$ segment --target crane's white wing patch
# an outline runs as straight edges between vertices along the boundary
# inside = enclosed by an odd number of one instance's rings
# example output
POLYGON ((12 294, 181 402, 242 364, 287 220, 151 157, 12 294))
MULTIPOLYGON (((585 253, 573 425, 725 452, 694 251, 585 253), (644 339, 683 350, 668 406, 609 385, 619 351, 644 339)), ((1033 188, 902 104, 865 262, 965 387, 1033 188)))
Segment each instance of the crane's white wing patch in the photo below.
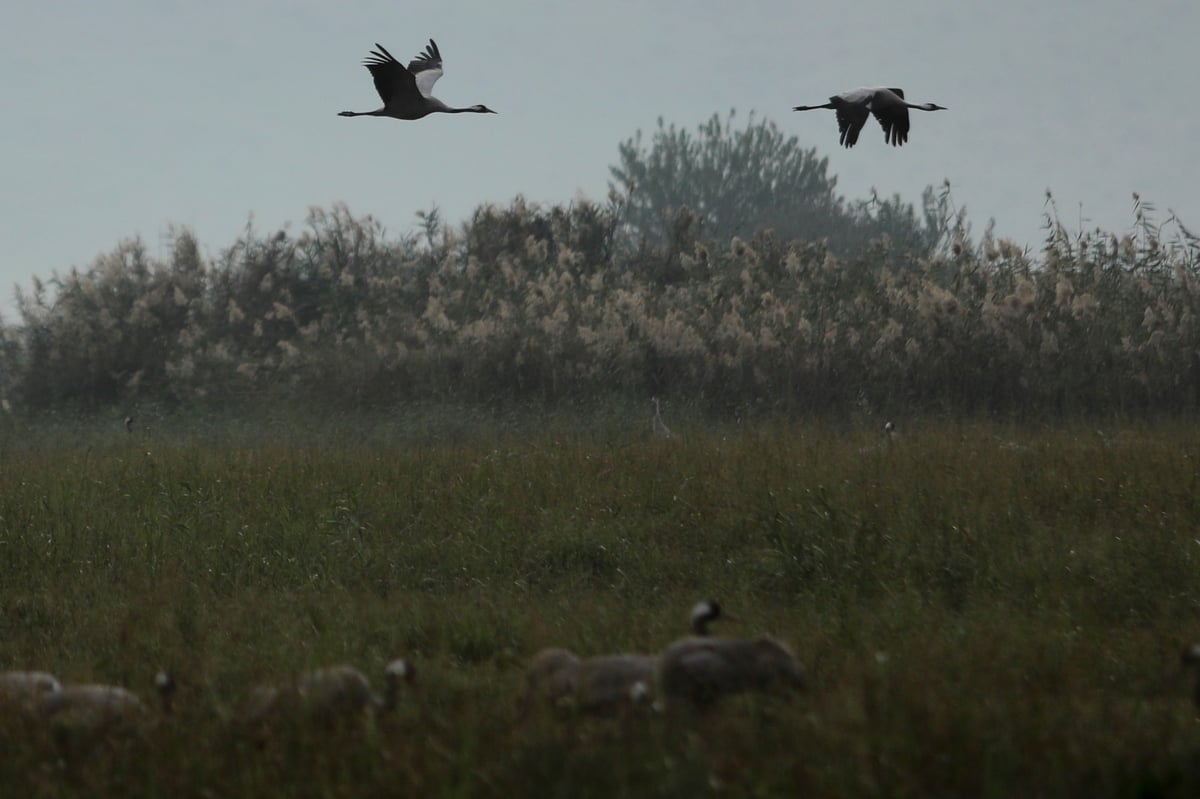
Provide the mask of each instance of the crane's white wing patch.
POLYGON ((430 97, 434 85, 443 74, 443 66, 440 52, 435 42, 431 39, 423 52, 421 53, 408 64, 408 69, 414 77, 419 92, 426 97, 430 97))
POLYGON ((434 85, 443 74, 443 70, 440 66, 435 69, 429 69, 415 73, 414 76, 418 89, 424 97, 430 97, 434 85))

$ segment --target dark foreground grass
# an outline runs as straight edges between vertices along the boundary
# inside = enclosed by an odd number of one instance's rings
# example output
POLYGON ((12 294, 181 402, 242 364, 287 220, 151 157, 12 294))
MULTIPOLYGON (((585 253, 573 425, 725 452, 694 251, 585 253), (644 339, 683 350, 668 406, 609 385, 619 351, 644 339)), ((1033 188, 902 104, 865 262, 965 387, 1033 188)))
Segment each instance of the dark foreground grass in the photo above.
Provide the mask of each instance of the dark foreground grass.
POLYGON ((988 425, 926 424, 885 442, 872 430, 770 421, 712 426, 672 419, 682 438, 657 441, 624 427, 620 408, 604 413, 539 417, 421 411, 393 418, 149 424, 7 426, 0 434, 0 668, 45 668, 66 680, 118 682, 149 696, 154 670, 171 667, 181 683, 177 713, 128 736, 92 741, 64 736, 10 714, 0 719, 0 796, 179 796, 1192 796, 1200 792, 1200 735, 1179 655, 1184 643, 1199 638, 1200 432, 1182 423, 1141 429, 1016 430, 988 425), (560 644, 582 654, 658 650, 685 631, 687 608, 706 596, 718 598, 741 619, 726 635, 770 633, 790 643, 810 674, 810 692, 797 698, 737 698, 704 715, 676 708, 610 719, 517 717, 522 667, 539 648, 560 644), (402 653, 417 664, 418 683, 395 715, 336 732, 299 727, 259 745, 239 732, 236 713, 250 686, 321 665, 349 661, 378 679, 387 660, 402 653))

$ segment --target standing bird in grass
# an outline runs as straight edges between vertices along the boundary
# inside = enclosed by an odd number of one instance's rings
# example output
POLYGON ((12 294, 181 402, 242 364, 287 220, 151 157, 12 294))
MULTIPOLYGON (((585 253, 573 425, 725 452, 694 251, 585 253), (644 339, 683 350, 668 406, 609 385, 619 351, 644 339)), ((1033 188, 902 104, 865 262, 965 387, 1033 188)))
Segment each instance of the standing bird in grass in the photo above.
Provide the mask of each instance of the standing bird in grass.
POLYGON ((840 143, 848 148, 855 144, 869 116, 873 114, 885 132, 885 141, 897 147, 907 142, 910 128, 909 109, 927 111, 948 110, 944 107, 933 103, 914 104, 907 102, 902 89, 877 87, 856 89, 832 96, 827 104, 812 106, 797 106, 792 109, 798 111, 822 109, 835 109, 840 133, 840 143))
POLYGON ((537 653, 526 672, 523 689, 517 705, 522 716, 526 715, 536 706, 543 703, 555 708, 560 708, 568 704, 576 691, 578 670, 581 662, 580 658, 568 650, 561 648, 547 648, 537 653))
POLYGON ((575 701, 578 708, 585 712, 600 714, 617 712, 623 709, 630 709, 653 699, 658 663, 658 656, 639 654, 614 654, 589 657, 580 662, 575 672, 575 701))
POLYGON ((672 439, 675 437, 672 431, 665 423, 661 415, 659 399, 653 396, 651 400, 654 407, 654 412, 652 420, 652 429, 655 436, 664 439, 672 439))
POLYGON ((15 709, 25 712, 36 710, 44 696, 62 692, 62 687, 58 679, 51 674, 41 671, 0 671, 0 717, 9 709, 15 709))
MULTIPOLYGON (((39 708, 41 715, 56 730, 90 737, 102 736, 115 729, 130 728, 150 719, 152 714, 136 694, 121 686, 101 684, 70 684, 42 695, 39 708)), ((176 685, 172 676, 167 672, 159 672, 154 679, 164 717, 170 714, 176 685)))
POLYGON ((398 61, 381 45, 376 43, 376 48, 364 62, 373 77, 375 86, 384 104, 382 108, 366 112, 343 111, 338 114, 343 117, 366 116, 391 117, 403 120, 417 120, 433 113, 497 113, 480 104, 462 108, 451 107, 431 95, 433 86, 443 74, 443 63, 437 44, 431 39, 425 51, 409 62, 407 68, 398 61))
POLYGON ((654 655, 631 654, 600 655, 581 659, 567 649, 551 648, 540 651, 532 660, 526 672, 523 689, 518 702, 518 712, 525 717, 538 706, 546 706, 559 711, 575 710, 591 714, 610 714, 642 704, 653 698, 658 659, 654 655))
POLYGON ((724 638, 709 635, 708 623, 721 616, 720 605, 712 600, 696 604, 691 615, 693 636, 675 641, 659 657, 658 681, 663 694, 667 699, 680 700, 698 706, 710 705, 722 696, 749 691, 768 692, 780 689, 803 689, 805 685, 804 671, 787 648, 773 638, 746 639, 724 638))
POLYGON ((254 733, 265 733, 268 729, 292 722, 321 724, 334 726, 360 718, 368 712, 389 712, 395 708, 402 685, 412 683, 415 675, 412 666, 405 658, 397 658, 388 664, 384 672, 385 688, 382 698, 374 692, 366 676, 356 668, 346 665, 327 667, 303 674, 292 683, 282 686, 263 685, 252 691, 241 720, 254 733))

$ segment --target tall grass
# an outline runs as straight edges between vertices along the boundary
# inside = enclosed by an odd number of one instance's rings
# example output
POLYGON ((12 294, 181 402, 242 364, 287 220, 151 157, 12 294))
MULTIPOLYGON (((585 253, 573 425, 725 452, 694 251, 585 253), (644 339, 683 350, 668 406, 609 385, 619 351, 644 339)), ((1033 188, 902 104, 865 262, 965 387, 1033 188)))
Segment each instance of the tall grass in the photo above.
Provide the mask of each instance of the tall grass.
MULTIPOLYGON (((458 230, 427 214, 424 239, 389 237, 375 218, 354 218, 345 207, 312 211, 304 232, 259 234, 252 230, 213 259, 204 259, 193 236, 181 231, 170 259, 156 261, 137 240, 19 296, 20 323, 6 328, 0 348, 0 399, 8 409, 260 408, 286 402, 340 409, 385 409, 411 402, 566 404, 602 395, 683 397, 727 418, 763 411, 986 414, 1022 419, 1193 414, 1200 399, 1200 240, 1172 216, 1160 227, 1145 202, 1135 200, 1135 225, 1129 232, 1070 233, 1048 205, 1046 243, 1038 255, 988 233, 977 243, 966 240, 965 227, 947 228, 934 255, 917 257, 881 236, 861 256, 841 257, 822 241, 785 241, 765 229, 752 238, 715 241, 702 236, 698 215, 680 208, 669 245, 639 248, 621 236, 619 203, 540 207, 517 200, 507 207, 483 206, 458 230)), ((952 206, 946 189, 940 201, 949 215, 952 206)))
POLYGON ((65 679, 119 681, 147 694, 154 670, 168 666, 180 674, 179 714, 130 739, 77 748, 9 716, 0 721, 0 793, 7 795, 439 795, 638 796, 755 795, 1195 795, 1197 728, 1178 651, 1197 635, 1197 434, 1190 426, 1164 423, 1139 429, 1040 429, 984 424, 919 423, 884 441, 874 425, 818 426, 765 417, 741 424, 713 423, 695 409, 663 407, 680 440, 652 439, 647 405, 632 424, 619 407, 603 413, 476 412, 476 417, 418 410, 433 431, 390 417, 275 418, 230 425, 168 417, 134 429, 65 423, 0 431, 0 667, 46 667, 65 679), (789 700, 736 699, 702 716, 677 711, 613 719, 516 718, 516 698, 523 666, 539 648, 559 644, 579 652, 656 651, 684 632, 686 608, 714 596, 741 618, 726 634, 771 633, 790 643, 810 673, 809 695, 789 700), (395 717, 333 735, 298 727, 258 748, 229 725, 250 686, 323 664, 351 661, 378 679, 387 660, 400 653, 417 663, 418 686, 395 717))

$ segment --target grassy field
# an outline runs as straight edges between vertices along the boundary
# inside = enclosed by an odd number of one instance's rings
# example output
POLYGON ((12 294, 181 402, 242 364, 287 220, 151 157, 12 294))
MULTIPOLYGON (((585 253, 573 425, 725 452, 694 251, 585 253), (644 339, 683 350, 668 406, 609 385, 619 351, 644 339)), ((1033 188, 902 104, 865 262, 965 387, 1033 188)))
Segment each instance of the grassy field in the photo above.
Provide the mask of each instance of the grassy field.
POLYGON ((1104 423, 1032 429, 981 423, 909 422, 888 442, 873 423, 830 425, 769 419, 715 425, 663 407, 680 438, 653 440, 644 408, 615 405, 604 411, 484 413, 416 408, 389 418, 299 418, 212 422, 141 418, 130 435, 117 420, 6 422, 0 432, 0 668, 44 668, 65 680, 119 682, 150 698, 154 671, 170 667, 181 683, 175 714, 125 738, 82 743, 10 716, 0 719, 0 796, 891 796, 1194 796, 1200 789, 1200 727, 1190 700, 1193 678, 1179 663, 1183 644, 1200 639, 1200 428, 1180 422, 1136 427, 1104 423), (617 718, 517 717, 516 701, 525 664, 543 646, 562 645, 582 654, 658 650, 685 633, 688 607, 710 596, 740 617, 720 628, 727 635, 771 634, 789 643, 810 675, 807 695, 778 698, 739 697, 701 715, 676 708, 617 718), (239 734, 234 719, 250 687, 322 665, 349 661, 378 680, 387 661, 399 654, 416 663, 417 683, 394 716, 337 733, 298 727, 261 746, 239 734))

